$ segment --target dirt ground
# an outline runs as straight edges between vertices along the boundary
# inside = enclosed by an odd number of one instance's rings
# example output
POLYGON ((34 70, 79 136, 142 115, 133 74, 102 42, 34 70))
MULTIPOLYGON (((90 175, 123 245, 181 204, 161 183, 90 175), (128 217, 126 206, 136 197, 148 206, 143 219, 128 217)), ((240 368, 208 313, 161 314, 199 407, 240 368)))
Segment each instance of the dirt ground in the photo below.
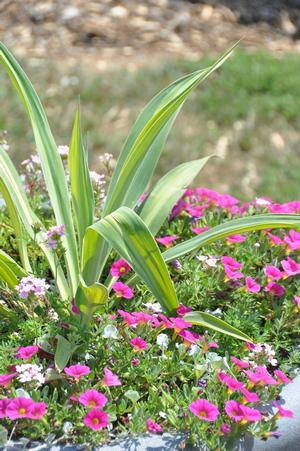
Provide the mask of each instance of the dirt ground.
POLYGON ((300 53, 300 6, 300 0, 206 0, 202 1, 162 0, 135 1, 95 0, 0 0, 0 37, 15 53, 22 56, 61 60, 65 64, 79 64, 92 64, 98 71, 103 71, 114 66, 130 68, 151 63, 162 58, 183 58, 196 59, 205 54, 215 54, 221 52, 239 39, 243 38, 242 46, 252 50, 263 48, 278 53, 292 50, 300 53))

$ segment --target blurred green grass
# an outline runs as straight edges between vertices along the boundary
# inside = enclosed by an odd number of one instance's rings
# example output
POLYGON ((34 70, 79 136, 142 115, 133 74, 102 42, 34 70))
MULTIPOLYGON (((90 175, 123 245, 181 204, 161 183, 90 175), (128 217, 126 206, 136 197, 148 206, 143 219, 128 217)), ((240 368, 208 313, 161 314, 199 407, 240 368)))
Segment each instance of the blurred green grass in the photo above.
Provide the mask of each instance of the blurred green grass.
MULTIPOLYGON (((267 195, 278 201, 300 198, 299 172, 300 166, 300 120, 299 116, 300 94, 300 57, 293 53, 276 57, 264 52, 250 53, 239 49, 219 72, 199 87, 191 96, 177 120, 158 168, 160 175, 181 162, 211 153, 222 155, 223 159, 216 159, 205 169, 196 183, 232 193, 244 199, 256 195, 267 195)), ((169 83, 184 74, 208 65, 213 60, 206 58, 199 61, 178 60, 132 71, 123 69, 97 74, 90 63, 73 66, 40 60, 21 61, 38 92, 46 109, 57 143, 68 144, 77 98, 80 97, 92 164, 95 169, 99 169, 98 155, 108 151, 117 156, 135 118, 145 104, 161 89, 169 83)), ((0 79, 0 130, 8 130, 13 158, 18 163, 35 150, 29 124, 22 107, 5 74, 1 70, 0 79)))

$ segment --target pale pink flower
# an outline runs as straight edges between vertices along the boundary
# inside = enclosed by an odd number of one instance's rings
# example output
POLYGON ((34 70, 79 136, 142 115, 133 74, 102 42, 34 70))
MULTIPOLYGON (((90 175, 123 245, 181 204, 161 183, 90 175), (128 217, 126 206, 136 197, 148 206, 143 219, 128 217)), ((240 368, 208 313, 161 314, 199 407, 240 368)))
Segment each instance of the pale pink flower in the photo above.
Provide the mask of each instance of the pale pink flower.
POLYGON ((116 297, 120 298, 131 299, 134 297, 134 294, 131 288, 125 284, 121 282, 116 282, 112 285, 112 289, 115 291, 116 297))
POLYGON ((281 285, 274 282, 270 282, 266 285, 265 290, 265 291, 269 292, 275 296, 279 297, 283 296, 285 292, 285 288, 281 285))
POLYGON ((123 259, 120 259, 118 260, 112 264, 110 271, 112 276, 116 277, 120 277, 127 274, 130 270, 131 269, 129 264, 123 259))
POLYGON ((274 373, 278 382, 278 383, 283 384, 287 384, 292 383, 292 380, 287 376, 280 370, 275 370, 274 373))
POLYGON ((99 409, 96 408, 91 410, 84 416, 84 424, 91 429, 96 430, 107 427, 108 425, 108 414, 103 411, 99 409))
POLYGON ((287 276, 291 276, 296 275, 300 273, 300 264, 298 263, 294 260, 289 257, 286 258, 288 259, 280 261, 285 273, 287 276))
POLYGON ((205 421, 212 422, 216 420, 219 414, 219 411, 216 406, 212 404, 208 401, 205 399, 199 399, 191 403, 189 407, 190 411, 200 419, 205 421))
POLYGON ((131 338, 130 343, 133 348, 134 352, 138 352, 139 351, 147 348, 147 344, 146 341, 139 337, 136 337, 132 339, 131 338))
POLYGON ((267 278, 268 282, 272 281, 276 281, 281 279, 284 274, 276 267, 272 265, 268 265, 264 268, 264 272, 267 278))
POLYGON ((0 419, 3 418, 5 418, 7 415, 7 408, 11 401, 11 399, 5 398, 0 400, 0 419))
POLYGON ((160 434, 164 432, 163 427, 157 423, 155 422, 151 419, 147 419, 146 423, 146 427, 148 432, 156 434, 160 434))
POLYGON ((79 396, 78 401, 89 408, 100 408, 104 406, 107 402, 108 400, 106 396, 94 389, 88 389, 83 393, 79 396))
POLYGON ((277 417, 285 417, 292 418, 294 417, 294 413, 291 410, 285 409, 276 401, 274 401, 274 406, 277 407, 278 411, 276 414, 277 417))
POLYGON ((104 371, 104 377, 101 382, 103 386, 118 386, 122 385, 121 381, 120 380, 116 374, 115 374, 106 367, 105 367, 103 371, 104 371))
POLYGON ((168 248, 172 246, 172 243, 178 239, 179 237, 176 235, 172 235, 174 236, 167 236, 156 238, 156 241, 164 246, 168 248))
POLYGON ((249 276, 247 276, 245 280, 245 287, 246 291, 254 293, 258 293, 261 289, 261 286, 253 279, 249 276))
POLYGON ((25 347, 19 347, 17 350, 16 357, 27 361, 31 359, 33 355, 37 353, 39 349, 39 347, 37 346, 27 346, 25 347))
POLYGON ((32 399, 23 397, 18 397, 13 399, 12 399, 8 406, 6 408, 6 415, 7 415, 9 419, 14 420, 20 418, 30 418, 30 410, 33 404, 33 403, 32 399))
POLYGON ((77 380, 81 379, 81 377, 82 377, 89 374, 90 373, 90 369, 88 366, 79 364, 75 364, 77 365, 73 365, 64 368, 64 371, 67 375, 72 377, 77 380))
POLYGON ((232 355, 231 360, 232 362, 241 369, 245 369, 249 367, 249 362, 247 361, 243 361, 233 356, 232 355))
POLYGON ((300 307, 300 296, 294 296, 293 299, 293 303, 298 307, 300 307))
POLYGON ((7 373, 9 374, 4 374, 0 375, 0 386, 6 387, 10 385, 12 380, 16 375, 18 373, 7 373))

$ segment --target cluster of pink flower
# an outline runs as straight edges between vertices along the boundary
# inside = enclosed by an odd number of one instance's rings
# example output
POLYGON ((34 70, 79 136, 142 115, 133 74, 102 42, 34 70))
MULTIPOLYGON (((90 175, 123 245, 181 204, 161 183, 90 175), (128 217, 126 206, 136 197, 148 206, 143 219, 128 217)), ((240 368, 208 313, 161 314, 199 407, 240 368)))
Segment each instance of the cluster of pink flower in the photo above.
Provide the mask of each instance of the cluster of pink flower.
MULTIPOLYGON (((112 264, 110 271, 111 274, 115 280, 125 275, 129 272, 131 268, 129 264, 123 259, 118 260, 112 264)), ((115 293, 116 297, 121 298, 128 299, 132 299, 134 296, 133 290, 127 285, 122 282, 118 281, 117 281, 112 284, 112 288, 115 293)))
POLYGON ((37 278, 30 276, 26 276, 21 279, 19 284, 15 287, 19 295, 22 299, 24 299, 28 298, 31 294, 35 296, 39 299, 43 299, 45 297, 46 291, 49 287, 50 286, 46 283, 45 279, 37 278))
POLYGON ((65 233, 65 228, 63 224, 59 225, 53 226, 46 232, 45 236, 47 248, 48 247, 52 249, 56 249, 58 242, 58 241, 65 233))

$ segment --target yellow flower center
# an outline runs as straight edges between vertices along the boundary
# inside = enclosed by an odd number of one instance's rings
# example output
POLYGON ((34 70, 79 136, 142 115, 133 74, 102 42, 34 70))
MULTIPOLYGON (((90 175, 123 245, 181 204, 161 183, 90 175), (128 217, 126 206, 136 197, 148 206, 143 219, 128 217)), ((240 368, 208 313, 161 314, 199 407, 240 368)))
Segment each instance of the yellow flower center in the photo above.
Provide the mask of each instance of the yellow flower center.
POLYGON ((26 409, 24 408, 19 408, 19 413, 21 414, 25 414, 26 413, 26 409))
POLYGON ((120 273, 124 273, 126 270, 126 268, 124 267, 120 267, 119 271, 120 273))
POLYGON ((92 423, 96 425, 96 424, 100 423, 99 422, 98 418, 93 418, 92 421, 92 423))
POLYGON ((199 416, 207 418, 205 417, 207 417, 207 413, 204 411, 200 411, 199 414, 199 416))
POLYGON ((93 401, 89 401, 88 404, 89 407, 96 407, 96 402, 92 400, 93 401))

